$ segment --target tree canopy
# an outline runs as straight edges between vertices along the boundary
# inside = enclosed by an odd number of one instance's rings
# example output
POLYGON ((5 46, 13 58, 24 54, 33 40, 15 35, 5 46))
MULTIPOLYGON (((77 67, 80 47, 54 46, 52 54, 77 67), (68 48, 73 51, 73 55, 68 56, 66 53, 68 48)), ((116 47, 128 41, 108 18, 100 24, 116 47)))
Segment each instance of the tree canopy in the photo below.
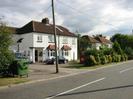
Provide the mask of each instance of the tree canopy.
POLYGON ((12 35, 10 31, 7 27, 3 22, 0 22, 0 69, 3 68, 5 68, 9 63, 10 65, 11 60, 12 62, 13 57, 12 53, 9 49, 10 45, 11 47, 12 41, 12 35))
POLYGON ((113 42, 117 41, 120 45, 122 49, 125 49, 127 47, 131 47, 133 50, 133 35, 129 35, 119 34, 120 33, 116 34, 111 38, 112 43, 113 42))
MULTIPOLYGON (((133 35, 131 34, 129 35, 119 34, 120 33, 116 34, 111 38, 112 42, 116 42, 117 41, 122 49, 128 56, 129 59, 133 59, 133 35)), ((115 48, 119 50, 121 49, 117 48, 115 48)), ((116 43, 116 45, 117 45, 117 44, 116 43)))

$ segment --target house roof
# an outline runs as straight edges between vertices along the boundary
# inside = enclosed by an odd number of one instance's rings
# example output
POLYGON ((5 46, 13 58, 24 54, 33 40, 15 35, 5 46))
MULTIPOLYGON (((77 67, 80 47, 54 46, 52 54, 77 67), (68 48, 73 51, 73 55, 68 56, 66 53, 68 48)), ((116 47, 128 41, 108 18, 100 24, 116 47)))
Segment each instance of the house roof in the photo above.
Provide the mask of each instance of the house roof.
POLYGON ((94 38, 87 35, 85 35, 81 37, 84 38, 88 40, 90 44, 91 43, 101 43, 99 41, 94 38))
MULTIPOLYGON (((32 32, 42 33, 49 34, 54 34, 53 29, 53 25, 48 23, 49 24, 42 22, 32 21, 28 23, 27 24, 20 28, 15 28, 17 29, 14 28, 15 31, 13 31, 14 33, 19 34, 24 34, 32 32)), ((76 35, 68 30, 68 29, 62 26, 56 25, 56 31, 57 35, 68 36, 76 37, 76 35)))
POLYGON ((108 43, 112 43, 112 42, 104 37, 102 37, 98 36, 100 37, 96 37, 94 38, 104 44, 108 43))
POLYGON ((107 44, 110 43, 108 44, 113 43, 111 41, 102 36, 97 36, 91 37, 87 35, 85 35, 81 37, 84 38, 88 40, 90 44, 91 43, 100 43, 107 44))

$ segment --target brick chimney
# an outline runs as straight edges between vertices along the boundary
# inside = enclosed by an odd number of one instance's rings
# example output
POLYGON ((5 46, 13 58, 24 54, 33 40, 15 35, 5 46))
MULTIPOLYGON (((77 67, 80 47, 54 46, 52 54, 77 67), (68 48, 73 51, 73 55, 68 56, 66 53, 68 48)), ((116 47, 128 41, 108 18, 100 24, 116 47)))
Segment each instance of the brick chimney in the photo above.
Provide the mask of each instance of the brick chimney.
POLYGON ((49 24, 49 19, 48 18, 44 18, 43 20, 42 18, 42 23, 47 24, 49 24))

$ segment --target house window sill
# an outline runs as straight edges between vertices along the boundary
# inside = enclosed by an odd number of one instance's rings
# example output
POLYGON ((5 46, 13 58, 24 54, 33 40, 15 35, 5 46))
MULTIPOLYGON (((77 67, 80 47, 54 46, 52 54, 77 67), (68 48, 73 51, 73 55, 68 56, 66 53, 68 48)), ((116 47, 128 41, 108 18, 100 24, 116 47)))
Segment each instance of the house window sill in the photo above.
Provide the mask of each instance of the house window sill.
POLYGON ((42 43, 42 41, 37 41, 38 43, 42 43))

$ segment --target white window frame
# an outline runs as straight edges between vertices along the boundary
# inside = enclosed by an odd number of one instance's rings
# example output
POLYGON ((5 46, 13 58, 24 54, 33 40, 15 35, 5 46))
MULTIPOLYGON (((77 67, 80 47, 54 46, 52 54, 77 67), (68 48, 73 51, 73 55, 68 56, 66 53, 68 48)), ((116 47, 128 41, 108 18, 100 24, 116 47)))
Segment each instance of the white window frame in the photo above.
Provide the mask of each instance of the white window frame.
POLYGON ((67 50, 62 50, 62 56, 69 56, 69 51, 67 50))
POLYGON ((68 38, 67 37, 63 37, 62 43, 64 44, 68 44, 68 38))
POLYGON ((55 51, 53 50, 48 50, 48 57, 55 56, 55 51))
POLYGON ((54 42, 54 36, 52 35, 48 35, 48 42, 54 42))
POLYGON ((42 42, 42 35, 37 35, 37 42, 42 42))
POLYGON ((74 37, 72 40, 72 45, 75 45, 76 43, 76 39, 74 37))

